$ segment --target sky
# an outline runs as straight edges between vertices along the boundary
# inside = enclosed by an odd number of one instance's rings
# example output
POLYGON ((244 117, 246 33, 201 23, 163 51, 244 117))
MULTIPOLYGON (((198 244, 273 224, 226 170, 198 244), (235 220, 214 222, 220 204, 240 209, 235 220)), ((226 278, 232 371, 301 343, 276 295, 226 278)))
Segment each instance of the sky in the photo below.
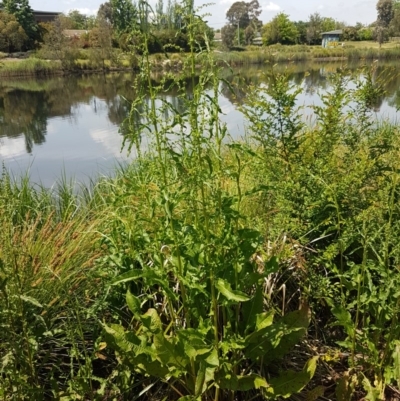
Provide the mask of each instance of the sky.
MULTIPOLYGON (((332 17, 340 21, 353 25, 357 22, 368 24, 376 21, 376 4, 377 0, 347 0, 343 1, 339 0, 259 0, 263 10, 260 19, 265 23, 269 21, 279 12, 284 12, 290 16, 290 19, 295 21, 302 20, 306 21, 309 15, 315 12, 319 12, 324 17, 332 17)), ((70 10, 75 9, 87 14, 95 14, 100 4, 107 0, 30 0, 30 4, 33 9, 43 11, 56 11, 67 12, 70 10)), ((226 20, 225 15, 231 4, 238 0, 195 0, 195 5, 200 6, 206 3, 214 3, 201 11, 210 14, 204 18, 212 28, 218 29, 226 24, 226 20)), ((168 0, 164 0, 165 5, 168 0)))

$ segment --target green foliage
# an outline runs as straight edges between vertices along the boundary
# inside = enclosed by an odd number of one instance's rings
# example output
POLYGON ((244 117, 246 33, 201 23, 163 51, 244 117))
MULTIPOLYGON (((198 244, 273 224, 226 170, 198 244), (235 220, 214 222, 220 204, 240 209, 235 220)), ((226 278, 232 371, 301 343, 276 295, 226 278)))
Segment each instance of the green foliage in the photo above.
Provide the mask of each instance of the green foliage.
POLYGON ((3 6, 5 11, 10 14, 14 15, 18 22, 21 26, 27 35, 30 42, 30 46, 33 47, 35 40, 39 40, 39 29, 36 23, 33 15, 33 11, 29 4, 29 0, 3 0, 3 6))
POLYGON ((289 16, 283 13, 279 13, 272 21, 263 26, 262 32, 263 40, 265 44, 274 44, 278 43, 285 44, 293 44, 297 42, 298 32, 295 24, 289 20, 289 16))
POLYGON ((18 50, 20 51, 28 40, 28 38, 24 30, 17 20, 16 17, 11 14, 6 13, 0 11, 0 50, 11 52, 13 50, 18 50))
POLYGON ((132 31, 135 27, 137 22, 138 16, 138 12, 131 0, 112 0, 110 1, 112 12, 112 18, 113 24, 117 37, 124 33, 128 33, 132 31))

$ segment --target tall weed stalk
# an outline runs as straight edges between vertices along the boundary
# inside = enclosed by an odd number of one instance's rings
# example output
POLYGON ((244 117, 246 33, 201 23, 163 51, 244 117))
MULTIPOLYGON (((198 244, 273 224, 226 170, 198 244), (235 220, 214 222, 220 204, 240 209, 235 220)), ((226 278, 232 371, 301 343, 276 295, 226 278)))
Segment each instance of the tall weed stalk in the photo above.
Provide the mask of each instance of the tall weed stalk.
MULTIPOLYGON (((137 146, 138 157, 134 178, 119 201, 122 218, 114 223, 118 238, 112 241, 119 244, 113 258, 122 274, 114 280, 115 291, 126 289, 126 303, 133 316, 130 324, 104 325, 106 342, 117 351, 120 362, 141 374, 162 380, 169 399, 192 400, 234 400, 240 393, 245 400, 264 396, 274 398, 300 391, 312 377, 316 367, 317 358, 306 359, 304 369, 299 372, 286 371, 269 379, 268 372, 272 363, 283 357, 304 335, 309 322, 309 309, 305 302, 300 309, 279 317, 278 310, 266 302, 264 288, 266 278, 280 269, 276 259, 267 256, 263 249, 263 234, 250 225, 243 213, 242 207, 246 193, 243 172, 245 165, 242 155, 251 151, 239 143, 225 144, 227 129, 221 122, 219 102, 220 86, 219 72, 206 38, 206 48, 199 48, 196 38, 201 32, 201 18, 194 13, 192 2, 182 4, 184 11, 184 28, 188 33, 191 51, 184 67, 189 77, 190 91, 185 91, 185 82, 166 78, 156 87, 150 79, 151 67, 146 49, 146 31, 141 74, 135 84, 140 95, 132 106, 132 115, 140 115, 141 125, 131 124, 131 143, 137 146), (162 98, 166 84, 176 86, 179 93, 179 109, 162 98), (201 56, 203 68, 199 76, 195 65, 201 56), (147 150, 141 146, 145 137, 148 144, 147 150), (232 157, 225 157, 228 150, 232 157)), ((150 5, 141 1, 140 9, 147 10, 150 5)))

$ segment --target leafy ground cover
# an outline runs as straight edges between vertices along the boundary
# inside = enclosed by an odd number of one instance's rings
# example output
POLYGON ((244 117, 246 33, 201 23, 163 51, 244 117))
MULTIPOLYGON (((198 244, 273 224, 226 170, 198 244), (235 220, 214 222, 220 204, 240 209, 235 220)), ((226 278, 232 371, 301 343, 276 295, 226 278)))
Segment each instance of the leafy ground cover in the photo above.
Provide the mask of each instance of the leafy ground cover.
POLYGON ((207 67, 197 73, 196 22, 194 18, 188 27, 192 52, 184 65, 193 87, 190 97, 181 79, 167 76, 157 83, 151 80, 151 60, 145 51, 140 64, 130 116, 125 123, 126 143, 137 156, 133 164, 77 192, 64 178, 52 191, 30 184, 26 178, 16 183, 5 170, 0 181, 0 395, 3 400, 48 399, 73 400, 227 400, 298 399, 377 400, 396 399, 400 378, 399 275, 399 126, 386 122, 377 122, 370 111, 383 89, 372 70, 365 70, 361 78, 344 73, 331 75, 332 88, 314 109, 315 124, 305 125, 296 101, 302 86, 292 86, 287 76, 271 69, 265 72, 265 85, 247 88, 248 95, 242 110, 248 121, 248 134, 243 140, 234 141, 219 117, 220 73, 212 51, 204 50, 200 57, 207 67), (184 112, 161 100, 166 85, 177 87, 184 112))

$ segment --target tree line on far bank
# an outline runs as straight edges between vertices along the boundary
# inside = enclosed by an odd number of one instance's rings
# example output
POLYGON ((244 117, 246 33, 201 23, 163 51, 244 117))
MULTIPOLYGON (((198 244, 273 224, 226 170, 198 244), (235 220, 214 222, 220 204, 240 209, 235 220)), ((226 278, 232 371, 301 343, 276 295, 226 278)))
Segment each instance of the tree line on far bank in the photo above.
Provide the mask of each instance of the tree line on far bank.
MULTIPOLYGON (((96 16, 87 16, 74 9, 67 14, 60 14, 56 20, 50 23, 36 23, 33 12, 28 0, 0 0, 0 51, 9 53, 34 49, 43 51, 47 58, 56 58, 69 60, 78 58, 78 49, 89 48, 103 61, 112 58, 114 49, 120 49, 127 52, 140 53, 143 43, 143 33, 148 31, 148 48, 151 53, 182 51, 188 51, 190 47, 187 28, 194 6, 189 2, 184 4, 174 0, 158 0, 152 9, 145 3, 136 3, 131 0, 109 0, 101 5, 96 16), (69 36, 64 33, 69 30, 81 30, 79 34, 69 36)), ((310 15, 307 21, 291 21, 288 15, 281 12, 265 25, 259 18, 262 10, 258 0, 236 1, 226 13, 228 24, 221 29, 222 43, 229 49, 254 43, 255 38, 261 39, 263 44, 302 44, 313 45, 320 44, 322 32, 339 29, 343 31, 342 39, 346 41, 376 40, 381 44, 391 36, 400 36, 400 0, 379 0, 377 4, 377 20, 368 26, 358 22, 354 27, 329 17, 323 17, 317 12, 310 15)), ((201 46, 205 45, 204 32, 211 43, 215 33, 207 24, 196 17, 197 36, 196 43, 201 46)))
POLYGON ((221 30, 221 37, 224 45, 229 48, 252 44, 256 36, 261 37, 263 44, 268 45, 280 43, 288 45, 293 44, 299 44, 316 45, 321 43, 321 33, 338 29, 342 30, 342 40, 347 41, 357 41, 376 40, 381 44, 390 37, 400 37, 400 0, 379 0, 376 6, 377 12, 377 20, 367 26, 359 22, 352 26, 329 17, 323 17, 317 12, 310 15, 307 21, 291 21, 288 15, 283 12, 278 13, 273 19, 264 25, 258 18, 261 13, 261 7, 257 0, 251 0, 250 2, 240 1, 234 2, 225 15, 228 22, 221 30))
MULTIPOLYGON (((133 48, 139 53, 143 42, 142 33, 151 31, 149 47, 150 52, 175 51, 188 51, 190 46, 187 31, 190 15, 194 13, 190 6, 179 3, 175 0, 168 0, 166 5, 163 0, 158 0, 153 10, 146 4, 140 5, 129 0, 109 0, 101 5, 96 16, 87 16, 74 9, 67 14, 61 14, 52 23, 36 23, 33 12, 28 0, 0 0, 0 51, 6 52, 23 51, 42 48, 56 53, 65 50, 66 46, 71 47, 75 50, 81 48, 101 48, 103 52, 118 48, 126 51, 133 48), (69 30, 78 30, 85 31, 69 37, 64 33, 69 30)), ((203 22, 198 17, 195 22, 198 34, 195 40, 201 45, 205 45, 204 34, 207 31, 207 37, 212 40, 214 32, 203 22)))

